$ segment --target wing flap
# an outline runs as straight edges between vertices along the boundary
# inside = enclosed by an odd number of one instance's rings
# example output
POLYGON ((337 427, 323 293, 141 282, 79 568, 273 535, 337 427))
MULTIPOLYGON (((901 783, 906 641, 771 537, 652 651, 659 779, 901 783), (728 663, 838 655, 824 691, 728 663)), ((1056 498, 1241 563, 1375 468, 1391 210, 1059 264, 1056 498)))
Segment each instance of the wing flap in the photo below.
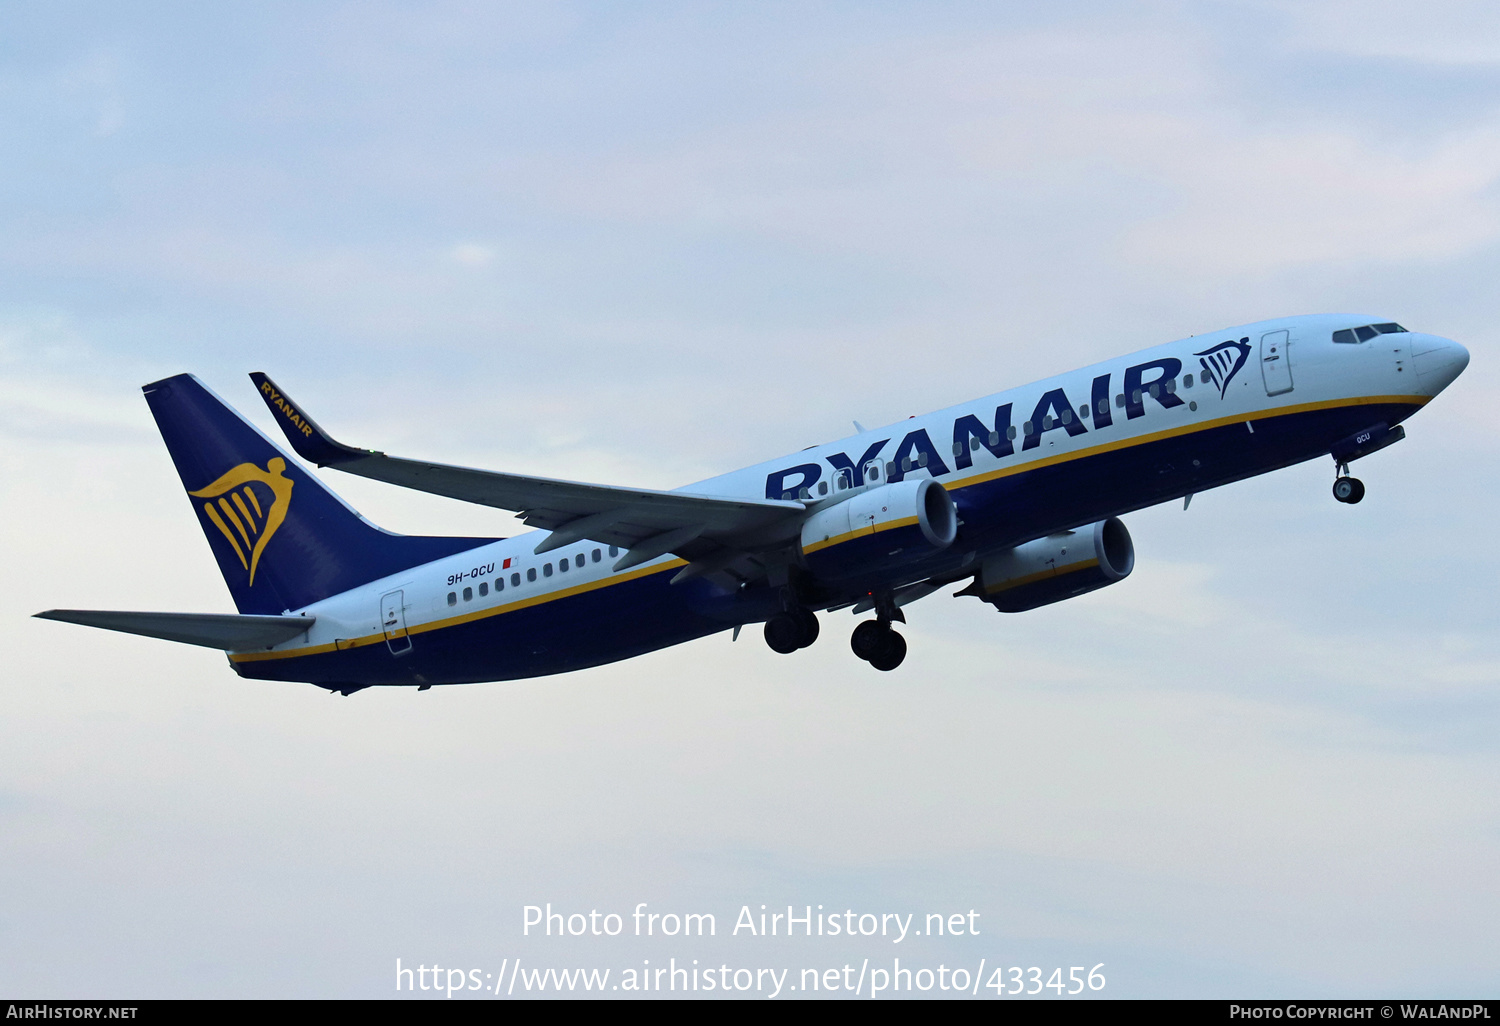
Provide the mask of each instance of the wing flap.
POLYGON ((228 651, 268 647, 291 639, 309 630, 317 618, 309 616, 177 613, 55 609, 33 614, 39 618, 61 621, 228 651))

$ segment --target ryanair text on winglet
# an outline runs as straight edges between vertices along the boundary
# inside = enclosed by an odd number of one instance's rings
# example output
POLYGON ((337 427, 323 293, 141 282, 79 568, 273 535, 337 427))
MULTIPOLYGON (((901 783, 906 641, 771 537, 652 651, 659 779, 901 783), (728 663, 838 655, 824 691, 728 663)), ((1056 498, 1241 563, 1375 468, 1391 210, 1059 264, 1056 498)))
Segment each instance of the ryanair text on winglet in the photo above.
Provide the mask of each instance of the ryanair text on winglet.
POLYGON ((267 382, 262 382, 261 387, 262 392, 266 394, 271 404, 284 415, 305 436, 311 436, 313 429, 305 420, 298 410, 267 382))

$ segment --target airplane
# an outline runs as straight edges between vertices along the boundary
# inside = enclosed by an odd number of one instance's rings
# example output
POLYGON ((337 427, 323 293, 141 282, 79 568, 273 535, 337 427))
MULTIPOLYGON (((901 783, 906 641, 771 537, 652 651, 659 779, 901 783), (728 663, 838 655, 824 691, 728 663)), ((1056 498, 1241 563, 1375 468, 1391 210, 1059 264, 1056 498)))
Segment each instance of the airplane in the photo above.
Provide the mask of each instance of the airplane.
POLYGON ((818 639, 821 612, 873 613, 852 629, 852 652, 879 671, 895 670, 906 656, 904 607, 946 587, 1014 614, 1117 584, 1132 573, 1136 554, 1123 515, 1288 466, 1331 456, 1335 500, 1355 505, 1366 493, 1348 464, 1405 438, 1403 423, 1458 377, 1470 360, 1462 344, 1376 317, 1326 314, 1262 321, 1180 340, 895 424, 852 436, 671 491, 579 483, 399 458, 339 443, 264 373, 249 375, 295 453, 310 464, 515 513, 532 530, 509 538, 403 536, 373 525, 189 373, 151 382, 142 390, 231 593, 238 615, 49 609, 41 617, 224 650, 242 678, 303 682, 346 695, 374 685, 430 686, 519 679, 584 669, 757 623, 774 652, 793 653, 818 639))

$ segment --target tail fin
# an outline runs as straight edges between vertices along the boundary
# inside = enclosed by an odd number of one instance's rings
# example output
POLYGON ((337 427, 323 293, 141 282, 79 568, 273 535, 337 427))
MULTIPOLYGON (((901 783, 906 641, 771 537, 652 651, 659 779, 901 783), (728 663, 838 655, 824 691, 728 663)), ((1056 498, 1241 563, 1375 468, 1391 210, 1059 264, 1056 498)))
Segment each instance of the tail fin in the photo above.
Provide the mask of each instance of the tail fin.
POLYGON ((417 565, 494 541, 489 538, 402 536, 371 525, 190 374, 182 374, 143 386, 145 396, 240 613, 278 614, 417 565))

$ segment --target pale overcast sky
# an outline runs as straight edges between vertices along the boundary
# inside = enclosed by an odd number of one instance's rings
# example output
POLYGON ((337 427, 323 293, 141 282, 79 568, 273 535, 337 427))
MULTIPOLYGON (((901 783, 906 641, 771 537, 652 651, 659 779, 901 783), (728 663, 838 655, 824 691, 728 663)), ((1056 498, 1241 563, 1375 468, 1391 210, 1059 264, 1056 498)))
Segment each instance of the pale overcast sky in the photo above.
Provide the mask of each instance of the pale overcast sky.
MULTIPOLYGON (((1494 995, 1500 982, 1500 649, 1496 543, 1500 240, 1500 7, 1435 3, 9 4, 0 15, 0 552, 0 642, 10 656, 0 689, 0 992, 30 996, 386 996, 397 962, 498 972, 502 961, 620 969, 673 959, 776 969, 854 965, 1104 966, 1107 996, 1494 995), (1474 354, 1468 373, 1408 425, 1408 440, 1357 465, 1370 494, 1357 508, 1331 500, 1332 464, 1318 461, 1125 518, 1138 545, 1135 575, 1115 588, 1016 617, 940 593, 908 608, 910 655, 898 672, 878 674, 848 652, 849 613, 826 614, 819 644, 791 658, 771 654, 755 629, 572 675, 525 682, 331 696, 312 686, 240 681, 217 653, 27 618, 46 607, 232 610, 138 386, 189 370, 271 431, 245 373, 265 369, 343 439, 405 455, 576 479, 667 488, 917 413, 1185 335, 1282 314, 1367 311, 1461 341, 1474 354), (727 936, 744 904, 919 914, 978 910, 980 937, 881 941, 727 936), (714 941, 522 938, 524 904, 567 910, 714 912, 714 941)), ((325 480, 378 524, 409 532, 507 534, 517 525, 496 513, 325 472, 325 480)))

